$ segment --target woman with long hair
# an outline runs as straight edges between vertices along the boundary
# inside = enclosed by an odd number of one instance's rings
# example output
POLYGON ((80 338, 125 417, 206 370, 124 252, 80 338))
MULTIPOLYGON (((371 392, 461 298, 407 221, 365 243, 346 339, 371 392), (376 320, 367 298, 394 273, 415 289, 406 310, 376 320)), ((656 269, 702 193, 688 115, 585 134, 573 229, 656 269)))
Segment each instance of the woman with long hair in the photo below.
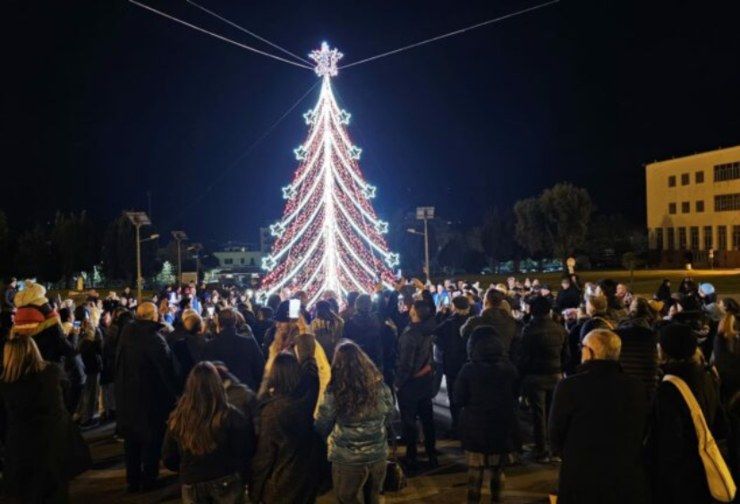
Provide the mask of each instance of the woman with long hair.
POLYGON ((202 362, 195 365, 188 378, 185 389, 168 421, 168 428, 163 450, 163 460, 170 469, 179 470, 182 487, 182 501, 186 504, 195 504, 217 502, 223 504, 244 502, 245 496, 244 481, 254 446, 254 432, 239 411, 228 403, 222 381, 214 365, 209 362, 202 362))
POLYGON ((12 502, 25 503, 66 503, 68 499, 68 479, 65 465, 66 445, 70 419, 65 407, 62 392, 65 374, 59 366, 44 361, 33 338, 17 335, 5 343, 3 354, 3 369, 0 375, 0 394, 7 421, 7 431, 5 441, 5 465, 3 473, 4 496, 12 502))
POLYGON ((303 334, 295 337, 296 352, 284 351, 274 356, 263 380, 263 390, 259 396, 262 402, 259 421, 260 429, 256 453, 252 463, 252 478, 249 488, 252 502, 268 504, 280 503, 307 504, 315 502, 318 491, 319 477, 319 449, 318 440, 313 430, 313 414, 319 385, 313 347, 317 344, 311 334, 303 334))
POLYGON ((338 503, 357 503, 378 504, 386 473, 387 443, 386 426, 394 409, 391 391, 384 382, 383 376, 369 357, 354 342, 346 340, 337 345, 332 366, 332 378, 324 402, 320 407, 316 425, 318 432, 328 438, 328 457, 332 464, 332 479, 338 503))
POLYGON ((332 310, 331 302, 324 300, 316 302, 316 316, 311 322, 310 326, 312 331, 325 353, 328 361, 332 361, 335 348, 341 338, 345 324, 342 318, 332 310))

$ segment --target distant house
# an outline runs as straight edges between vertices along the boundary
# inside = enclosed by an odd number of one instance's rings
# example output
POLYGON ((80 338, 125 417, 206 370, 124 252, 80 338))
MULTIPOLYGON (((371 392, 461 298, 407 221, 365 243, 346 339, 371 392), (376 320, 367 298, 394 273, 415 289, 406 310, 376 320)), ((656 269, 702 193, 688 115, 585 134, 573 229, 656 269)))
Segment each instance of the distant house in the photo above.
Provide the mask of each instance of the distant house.
POLYGON ((689 262, 699 266, 740 267, 740 146, 736 146, 674 159, 652 163, 646 166, 647 224, 650 248, 654 261, 666 266, 681 266, 689 262))
POLYGON ((250 285, 251 279, 263 272, 261 268, 263 253, 261 249, 253 244, 243 243, 232 243, 225 244, 220 250, 214 251, 212 255, 217 259, 219 264, 213 274, 218 280, 224 283, 233 283, 241 285, 250 285))

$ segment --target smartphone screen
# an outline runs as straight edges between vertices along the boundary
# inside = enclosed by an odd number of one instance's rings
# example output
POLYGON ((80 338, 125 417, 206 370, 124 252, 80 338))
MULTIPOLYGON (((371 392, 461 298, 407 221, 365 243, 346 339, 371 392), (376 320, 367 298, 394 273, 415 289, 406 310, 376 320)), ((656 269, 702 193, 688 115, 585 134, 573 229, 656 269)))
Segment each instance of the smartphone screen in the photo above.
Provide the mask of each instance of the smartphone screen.
POLYGON ((74 321, 73 326, 73 327, 78 329, 79 328, 81 327, 81 322, 79 321, 74 321))
POLYGON ((301 301, 298 299, 291 299, 289 303, 289 318, 296 321, 299 317, 300 313, 301 301))
POLYGON ((215 307, 211 306, 210 305, 207 309, 208 315, 212 317, 214 315, 215 311, 215 307))

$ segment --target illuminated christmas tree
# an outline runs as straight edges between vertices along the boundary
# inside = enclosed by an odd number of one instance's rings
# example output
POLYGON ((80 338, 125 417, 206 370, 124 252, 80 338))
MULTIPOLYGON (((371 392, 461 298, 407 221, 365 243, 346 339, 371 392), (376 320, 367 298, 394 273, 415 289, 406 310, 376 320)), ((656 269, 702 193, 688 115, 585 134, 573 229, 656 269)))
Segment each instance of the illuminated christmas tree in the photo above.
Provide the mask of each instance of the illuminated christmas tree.
POLYGON ((307 140, 294 151, 300 164, 290 185, 283 187, 283 196, 287 201, 282 219, 269 228, 276 239, 270 255, 263 258, 262 268, 269 272, 263 280, 263 294, 281 293, 283 289, 307 291, 311 306, 326 289, 344 296, 349 291, 370 292, 379 281, 389 286, 393 281, 392 268, 399 263, 398 255, 389 250, 383 235, 388 232, 388 224, 377 217, 370 202, 375 197, 376 187, 365 181, 358 164, 362 150, 351 142, 345 128, 350 119, 350 114, 339 108, 332 91, 331 78, 337 75, 337 62, 343 55, 323 42, 321 49, 312 52, 310 56, 316 63, 315 72, 322 80, 320 95, 316 107, 303 115, 310 128, 307 140))

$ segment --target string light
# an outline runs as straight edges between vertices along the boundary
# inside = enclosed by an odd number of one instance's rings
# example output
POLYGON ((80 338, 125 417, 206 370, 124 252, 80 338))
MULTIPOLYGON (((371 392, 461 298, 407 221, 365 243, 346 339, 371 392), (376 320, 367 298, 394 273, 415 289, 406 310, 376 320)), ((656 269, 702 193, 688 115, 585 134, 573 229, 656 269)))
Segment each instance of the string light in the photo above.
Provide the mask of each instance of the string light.
POLYGON ((317 105, 303 116, 309 128, 308 140, 293 151, 300 164, 290 185, 283 188, 283 197, 287 200, 282 220, 270 226, 270 232, 276 239, 271 254, 263 259, 263 268, 270 272, 263 280, 263 294, 267 296, 287 290, 304 290, 313 304, 326 289, 343 294, 355 290, 370 292, 378 282, 389 285, 394 281, 391 268, 399 264, 398 255, 390 251, 383 237, 388 231, 388 223, 377 218, 369 200, 375 197, 377 188, 364 180, 358 164, 362 149, 353 145, 344 127, 349 123, 351 115, 338 107, 331 85, 331 77, 337 76, 337 63, 343 57, 340 52, 323 43, 320 50, 314 51, 308 56, 316 62, 315 73, 322 78, 322 86, 317 105))

